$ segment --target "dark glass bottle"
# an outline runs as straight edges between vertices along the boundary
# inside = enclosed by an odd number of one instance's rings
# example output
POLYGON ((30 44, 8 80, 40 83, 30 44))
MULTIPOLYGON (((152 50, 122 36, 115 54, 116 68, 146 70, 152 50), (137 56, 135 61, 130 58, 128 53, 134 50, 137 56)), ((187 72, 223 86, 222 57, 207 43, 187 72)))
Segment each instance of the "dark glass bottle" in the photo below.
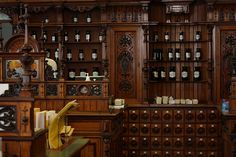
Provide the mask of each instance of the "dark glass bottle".
POLYGON ((184 41, 184 32, 182 30, 179 34, 179 41, 182 42, 184 41))
POLYGON ((164 39, 167 43, 170 39, 169 32, 165 32, 164 39))
POLYGON ((68 76, 69 80, 75 80, 75 69, 68 69, 68 76))
POLYGON ((86 31, 85 38, 86 41, 90 42, 91 40, 91 32, 90 31, 86 31))
POLYGON ((160 67, 160 77, 163 81, 166 77, 166 72, 164 67, 160 67))
POLYGON ((176 68, 172 66, 169 68, 169 80, 175 80, 176 78, 176 68))
POLYGON ((181 76, 182 80, 188 80, 189 76, 188 66, 187 68, 187 66, 183 66, 182 69, 181 76))
POLYGON ((43 31, 43 41, 46 42, 47 42, 47 38, 48 40, 47 35, 47 31, 43 31))
POLYGON ((201 48, 196 48, 195 59, 195 60, 199 61, 201 58, 201 48))
POLYGON ((82 68, 80 70, 80 76, 86 76, 86 74, 87 70, 82 68))
POLYGON ((154 80, 158 80, 159 78, 159 72, 157 67, 155 68, 153 68, 152 73, 152 79, 154 80))
POLYGON ((79 49, 79 53, 78 60, 84 60, 84 53, 83 49, 79 49))
POLYGON ((56 49, 55 50, 54 56, 56 61, 60 60, 59 59, 59 49, 58 48, 56 49))
POLYGON ((31 35, 34 39, 37 39, 37 35, 35 31, 33 31, 31 35))
POLYGON ((200 67, 198 66, 196 67, 194 67, 193 78, 194 81, 198 81, 201 80, 201 74, 200 67))
POLYGON ((58 34, 54 33, 51 38, 52 42, 57 42, 57 35, 58 34))
POLYGON ((48 58, 50 58, 51 51, 50 53, 51 50, 49 49, 45 49, 47 59, 48 58))
POLYGON ((173 49, 172 48, 168 48, 168 57, 169 61, 173 61, 174 57, 173 53, 173 49))
POLYGON ((92 53, 91 56, 92 60, 97 60, 97 49, 92 49, 92 53))
POLYGON ((64 41, 67 42, 68 42, 69 38, 68 36, 68 32, 64 32, 64 41))
POLYGON ((185 60, 188 61, 191 59, 191 49, 190 48, 186 48, 185 51, 185 60))
POLYGON ((72 53, 71 49, 67 49, 67 61, 71 61, 72 59, 72 53))
POLYGON ((201 32, 200 31, 196 31, 195 38, 196 41, 200 41, 201 39, 201 32))
POLYGON ((74 14, 73 19, 72 19, 74 23, 77 23, 78 21, 79 15, 78 14, 74 14))
POLYGON ((80 32, 81 31, 77 30, 75 32, 75 42, 79 42, 80 40, 80 32))
POLYGON ((158 47, 157 52, 157 60, 161 61, 162 59, 162 49, 159 49, 158 47))
POLYGON ((99 68, 97 67, 93 67, 92 76, 99 76, 99 68))
POLYGON ((178 62, 181 58, 181 56, 180 49, 175 49, 175 58, 178 62))
POLYGON ((88 13, 86 17, 86 21, 87 23, 91 23, 92 22, 92 18, 90 13, 88 13))

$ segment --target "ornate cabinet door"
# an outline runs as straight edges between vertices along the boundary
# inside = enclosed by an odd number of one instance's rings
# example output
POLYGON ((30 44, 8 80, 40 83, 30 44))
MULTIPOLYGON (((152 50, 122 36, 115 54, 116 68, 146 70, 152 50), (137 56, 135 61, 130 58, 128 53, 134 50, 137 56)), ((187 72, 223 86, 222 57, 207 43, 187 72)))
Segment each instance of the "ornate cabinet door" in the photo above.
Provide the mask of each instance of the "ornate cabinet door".
POLYGON ((143 87, 142 80, 142 67, 143 63, 142 62, 145 57, 146 51, 141 49, 146 46, 142 46, 144 43, 142 31, 143 31, 141 27, 121 26, 123 27, 115 27, 111 28, 110 35, 110 50, 108 50, 110 53, 110 77, 112 82, 111 87, 111 91, 113 95, 117 98, 125 98, 127 103, 135 103, 142 102, 143 87))

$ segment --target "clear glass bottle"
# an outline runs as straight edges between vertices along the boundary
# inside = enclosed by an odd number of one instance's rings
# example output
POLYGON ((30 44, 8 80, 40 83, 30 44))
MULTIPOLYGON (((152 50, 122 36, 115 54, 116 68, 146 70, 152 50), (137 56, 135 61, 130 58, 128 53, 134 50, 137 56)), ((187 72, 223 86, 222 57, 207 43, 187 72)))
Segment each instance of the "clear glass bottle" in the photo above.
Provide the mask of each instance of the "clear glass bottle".
POLYGON ((68 36, 68 32, 64 32, 64 42, 68 42, 69 38, 68 36))
POLYGON ((174 58, 173 53, 173 49, 172 48, 168 48, 168 57, 169 61, 173 61, 174 58))
POLYGON ((59 59, 59 49, 58 48, 56 49, 55 50, 54 56, 56 61, 60 60, 59 59))
POLYGON ((193 78, 193 80, 197 81, 201 80, 201 74, 200 67, 198 66, 196 67, 194 67, 193 78))
POLYGON ((179 34, 179 41, 182 42, 184 41, 184 32, 182 30, 179 34))
POLYGON ((188 67, 187 66, 183 66, 182 69, 181 76, 182 80, 188 80, 189 76, 188 72, 189 73, 188 71, 188 67))
POLYGON ((153 60, 157 60, 157 55, 158 51, 157 53, 157 48, 154 48, 153 51, 153 60))
POLYGON ((87 23, 91 23, 92 22, 92 18, 90 13, 88 13, 86 17, 86 21, 87 23))
POLYGON ((86 41, 90 42, 91 40, 91 32, 90 31, 86 31, 85 38, 86 41))
POLYGON ((181 60, 181 56, 180 49, 178 48, 176 49, 175 50, 175 60, 177 61, 181 60))
POLYGON ((188 61, 191 59, 191 49, 190 48, 186 48, 185 51, 185 60, 188 61))
POLYGON ((103 40, 103 34, 104 33, 100 32, 98 38, 99 42, 102 42, 103 40))
POLYGON ((97 49, 92 49, 92 53, 91 56, 92 60, 97 60, 97 49))
POLYGON ((80 60, 84 60, 84 53, 83 49, 79 49, 79 54, 78 59, 80 60))
POLYGON ((160 70, 156 67, 152 69, 152 79, 154 80, 158 80, 159 78, 159 71, 157 70, 160 70))
POLYGON ((72 59, 72 53, 71 49, 67 49, 67 61, 71 61, 72 59))
POLYGON ((81 31, 77 30, 75 32, 75 42, 79 42, 80 40, 80 32, 81 31))
POLYGON ((201 39, 201 32, 200 31, 196 31, 195 38, 196 41, 200 41, 201 39))
POLYGON ((176 78, 176 68, 172 66, 169 68, 169 80, 175 80, 176 78))
POLYGON ((99 68, 97 67, 93 67, 92 76, 99 76, 99 68))
POLYGON ((80 76, 86 76, 86 71, 87 73, 86 69, 82 68, 80 70, 80 76))
POLYGON ((201 58, 201 48, 196 48, 195 56, 195 60, 199 61, 201 58))
POLYGON ((68 79, 71 80, 75 80, 75 69, 68 69, 68 79))

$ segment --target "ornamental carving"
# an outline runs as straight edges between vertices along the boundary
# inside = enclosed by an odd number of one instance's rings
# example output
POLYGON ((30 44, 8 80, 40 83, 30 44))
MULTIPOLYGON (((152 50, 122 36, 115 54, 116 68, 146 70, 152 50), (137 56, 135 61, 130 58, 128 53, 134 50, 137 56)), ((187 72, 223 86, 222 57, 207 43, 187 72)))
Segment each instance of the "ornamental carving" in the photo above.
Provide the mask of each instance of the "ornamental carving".
POLYGON ((130 64, 133 60, 132 54, 127 51, 124 51, 120 53, 118 57, 119 62, 119 66, 120 64, 121 66, 122 75, 127 75, 128 68, 130 65, 130 64))
POLYGON ((57 84, 49 84, 51 85, 47 84, 46 87, 46 95, 49 96, 55 96, 59 95, 57 94, 58 92, 57 84))
POLYGON ((230 94, 231 77, 236 75, 236 31, 222 31, 221 34, 221 56, 222 60, 221 71, 221 86, 223 87, 221 91, 222 97, 227 98, 230 94))
POLYGON ((78 92, 77 88, 78 90, 78 85, 67 85, 66 88, 66 95, 69 96, 74 96, 78 95, 78 92))
POLYGON ((16 131, 16 125, 17 127, 16 120, 16 106, 4 106, 0 107, 0 131, 16 131))

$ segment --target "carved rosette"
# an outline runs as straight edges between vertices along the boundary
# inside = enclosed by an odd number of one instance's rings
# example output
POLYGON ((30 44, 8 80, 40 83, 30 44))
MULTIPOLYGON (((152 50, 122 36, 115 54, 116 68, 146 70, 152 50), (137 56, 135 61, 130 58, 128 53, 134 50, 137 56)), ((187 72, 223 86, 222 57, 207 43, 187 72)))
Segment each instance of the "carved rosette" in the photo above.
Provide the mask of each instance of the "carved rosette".
POLYGON ((222 31, 221 34, 221 56, 222 60, 221 71, 221 87, 223 87, 221 91, 221 93, 222 97, 226 98, 230 95, 230 91, 231 79, 232 75, 236 75, 236 31, 222 31))
POLYGON ((58 94, 58 89, 57 84, 47 84, 46 87, 46 95, 49 96, 57 96, 58 94))
POLYGON ((117 65, 118 65, 116 70, 118 75, 117 78, 117 83, 118 81, 117 87, 118 85, 117 89, 119 89, 117 92, 117 96, 120 97, 128 97, 130 98, 135 97, 136 93, 135 78, 135 61, 134 57, 135 49, 135 36, 136 38, 135 32, 117 32, 117 34, 116 35, 118 40, 117 41, 116 48, 117 52, 117 65))
POLYGON ((16 131, 17 127, 16 118, 16 106, 3 106, 1 107, 0 108, 0 131, 9 131, 13 132, 16 131))

